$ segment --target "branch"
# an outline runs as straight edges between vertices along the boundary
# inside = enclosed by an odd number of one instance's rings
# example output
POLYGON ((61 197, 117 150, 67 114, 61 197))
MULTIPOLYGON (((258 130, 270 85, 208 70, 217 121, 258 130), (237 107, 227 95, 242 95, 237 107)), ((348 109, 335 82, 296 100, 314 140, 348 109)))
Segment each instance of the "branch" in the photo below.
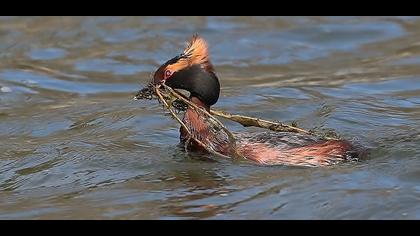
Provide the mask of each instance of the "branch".
POLYGON ((155 88, 155 92, 158 97, 159 101, 161 101, 169 111, 172 117, 185 129, 188 134, 188 139, 187 139, 185 147, 187 147, 191 140, 191 139, 208 151, 208 152, 220 157, 227 158, 232 158, 230 157, 214 151, 199 140, 193 136, 192 132, 190 130, 185 124, 173 111, 171 107, 163 97, 160 91, 159 92, 160 86, 156 86, 155 88))
MULTIPOLYGON (((280 122, 271 121, 253 117, 228 113, 224 111, 211 109, 209 112, 193 103, 186 97, 182 94, 163 83, 159 85, 150 85, 142 90, 136 95, 135 99, 152 99, 152 93, 158 94, 159 100, 164 103, 169 110, 170 108, 166 101, 173 101, 173 97, 179 100, 188 107, 200 112, 206 116, 219 127, 227 133, 231 142, 235 144, 235 138, 233 134, 216 118, 213 115, 221 117, 238 123, 245 127, 252 126, 267 129, 278 132, 291 132, 317 136, 327 140, 340 140, 335 135, 321 134, 316 134, 315 132, 296 127, 296 126, 284 124, 280 122), (164 87, 165 91, 160 91, 160 87, 164 87)), ((177 122, 184 126, 185 126, 178 117, 177 122)), ((174 112, 170 109, 171 115, 174 112)))

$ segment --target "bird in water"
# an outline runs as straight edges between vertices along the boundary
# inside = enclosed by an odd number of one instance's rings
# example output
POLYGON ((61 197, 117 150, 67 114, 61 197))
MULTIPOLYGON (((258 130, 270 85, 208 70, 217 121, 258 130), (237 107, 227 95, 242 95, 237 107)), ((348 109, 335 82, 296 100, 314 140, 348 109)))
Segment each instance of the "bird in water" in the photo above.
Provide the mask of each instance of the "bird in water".
MULTIPOLYGON (((246 159, 262 165, 318 166, 326 166, 338 163, 343 161, 357 158, 359 154, 350 142, 343 140, 325 140, 315 136, 304 134, 271 131, 254 134, 243 133, 235 134, 235 144, 224 134, 212 128, 203 115, 189 107, 184 114, 183 121, 194 136, 204 144, 210 146, 217 152, 230 157, 238 154, 246 159)), ((169 60, 158 68, 153 77, 153 83, 158 84, 163 82, 168 86, 174 89, 181 89, 190 92, 189 100, 196 105, 208 111, 218 101, 220 92, 220 83, 209 57, 208 45, 202 37, 194 35, 185 49, 181 54, 169 60)), ((181 126, 180 131, 180 142, 185 143, 188 139, 188 132, 181 126)), ((193 151, 205 151, 201 146, 193 142, 187 147, 193 151)))

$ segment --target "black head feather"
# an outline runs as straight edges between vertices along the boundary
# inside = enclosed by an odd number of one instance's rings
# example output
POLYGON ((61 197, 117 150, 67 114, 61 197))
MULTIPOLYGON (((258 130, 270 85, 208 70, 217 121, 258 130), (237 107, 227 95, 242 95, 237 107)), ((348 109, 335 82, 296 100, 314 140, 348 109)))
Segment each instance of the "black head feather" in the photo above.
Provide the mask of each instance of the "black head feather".
POLYGON ((218 79, 215 73, 206 71, 199 65, 194 65, 176 72, 168 79, 166 80, 165 84, 173 88, 178 89, 183 89, 188 91, 192 94, 190 95, 198 98, 208 106, 214 105, 217 101, 219 97, 220 91, 220 84, 218 79))

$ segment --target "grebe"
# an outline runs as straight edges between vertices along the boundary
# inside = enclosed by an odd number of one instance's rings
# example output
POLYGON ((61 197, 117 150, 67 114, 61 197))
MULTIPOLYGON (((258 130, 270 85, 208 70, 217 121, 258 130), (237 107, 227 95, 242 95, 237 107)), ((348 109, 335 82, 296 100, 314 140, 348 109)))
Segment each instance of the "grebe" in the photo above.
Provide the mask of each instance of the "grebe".
MULTIPOLYGON (((185 113, 183 121, 187 126, 201 142, 207 145, 211 145, 216 151, 224 155, 231 156, 235 154, 235 151, 245 158, 261 165, 281 165, 304 166, 325 166, 334 164, 355 157, 357 154, 351 143, 343 140, 324 140, 314 136, 287 132, 266 132, 255 134, 241 134, 235 135, 236 139, 236 149, 233 148, 234 144, 230 142, 226 136, 212 130, 206 122, 204 118, 194 109, 188 108, 185 113)), ((155 84, 163 82, 168 86, 175 89, 183 89, 190 93, 189 99, 196 105, 209 111, 211 106, 215 104, 219 99, 220 89, 219 81, 209 57, 208 46, 205 40, 197 35, 194 35, 185 50, 179 55, 169 60, 158 68, 154 75, 153 80, 155 84)), ((181 143, 186 142, 187 137, 187 133, 182 126, 180 129, 180 139, 181 143)), ((193 143, 187 147, 192 150, 204 150, 198 145, 193 143)))

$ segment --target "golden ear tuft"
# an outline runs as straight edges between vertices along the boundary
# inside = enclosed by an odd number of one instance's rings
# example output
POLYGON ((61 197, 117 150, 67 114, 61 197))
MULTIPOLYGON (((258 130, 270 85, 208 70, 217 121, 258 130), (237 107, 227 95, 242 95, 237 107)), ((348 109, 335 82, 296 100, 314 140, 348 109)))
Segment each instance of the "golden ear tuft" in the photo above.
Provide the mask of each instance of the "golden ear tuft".
POLYGON ((206 41, 202 38, 196 34, 194 34, 188 45, 184 51, 184 55, 189 58, 189 61, 191 65, 196 64, 202 65, 204 69, 205 69, 212 72, 213 68, 210 61, 208 50, 208 45, 206 41))
POLYGON ((181 70, 193 65, 200 65, 204 69, 209 72, 213 72, 214 70, 209 58, 207 42, 202 38, 195 34, 189 42, 183 53, 179 57, 177 61, 173 63, 166 66, 166 69, 172 72, 180 71, 181 70))

